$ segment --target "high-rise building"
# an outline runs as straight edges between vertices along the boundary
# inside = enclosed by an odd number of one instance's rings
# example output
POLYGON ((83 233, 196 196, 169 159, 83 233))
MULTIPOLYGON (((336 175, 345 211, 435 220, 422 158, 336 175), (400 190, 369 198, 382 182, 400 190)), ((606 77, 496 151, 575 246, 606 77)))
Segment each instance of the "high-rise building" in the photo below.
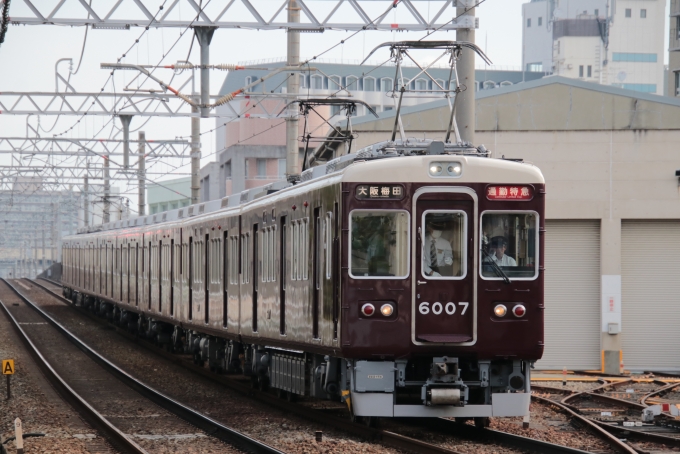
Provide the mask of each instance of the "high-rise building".
POLYGON ((664 94, 664 64, 663 60, 664 44, 663 34, 665 15, 665 2, 661 0, 534 0, 523 5, 523 64, 526 69, 549 71, 553 74, 647 93, 664 94))

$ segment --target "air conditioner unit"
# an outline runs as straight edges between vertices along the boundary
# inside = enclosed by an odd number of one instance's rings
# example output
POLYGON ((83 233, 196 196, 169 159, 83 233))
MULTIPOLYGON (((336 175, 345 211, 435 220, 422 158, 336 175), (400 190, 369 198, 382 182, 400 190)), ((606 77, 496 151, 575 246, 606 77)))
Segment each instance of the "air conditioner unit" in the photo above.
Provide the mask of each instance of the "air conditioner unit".
POLYGON ((573 69, 573 64, 568 64, 567 67, 569 69, 573 69))

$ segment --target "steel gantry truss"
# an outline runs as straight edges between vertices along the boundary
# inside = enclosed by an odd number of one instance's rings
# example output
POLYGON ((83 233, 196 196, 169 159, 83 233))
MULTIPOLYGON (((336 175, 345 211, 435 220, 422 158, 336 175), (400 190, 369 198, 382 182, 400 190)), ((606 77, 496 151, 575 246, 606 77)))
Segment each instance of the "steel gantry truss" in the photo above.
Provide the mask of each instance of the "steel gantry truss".
POLYGON ((320 32, 327 30, 345 30, 349 31, 368 30, 402 31, 449 30, 476 28, 475 17, 464 16, 456 19, 456 7, 473 7, 477 0, 386 0, 381 2, 374 0, 296 0, 300 13, 300 22, 290 21, 287 16, 288 0, 265 1, 261 0, 235 0, 208 3, 203 9, 196 0, 174 0, 159 11, 158 1, 142 0, 119 0, 111 7, 109 2, 93 2, 89 4, 86 0, 60 1, 54 8, 52 3, 33 0, 23 0, 30 14, 22 17, 12 16, 10 23, 20 25, 37 25, 48 24, 74 26, 89 26, 106 29, 128 29, 132 27, 172 27, 176 28, 205 27, 236 29, 277 30, 282 29, 295 31, 320 32), (403 5, 399 23, 390 22, 392 10, 388 9, 377 17, 371 17, 368 12, 378 5, 382 8, 390 3, 403 5), (196 20, 174 20, 182 6, 196 15, 196 20), (80 9, 80 17, 63 17, 80 9), (234 20, 235 16, 244 19, 234 20))
MULTIPOLYGON (((81 139, 77 138, 7 137, 0 137, 0 154, 11 154, 15 156, 53 156, 76 157, 101 157, 106 156, 113 157, 124 156, 123 150, 126 140, 86 138, 81 139)), ((188 158, 191 144, 188 140, 145 140, 145 155, 147 159, 162 158, 188 158)), ((139 145, 142 141, 129 139, 129 145, 139 145)), ((139 156, 138 153, 130 152, 131 156, 139 156)))

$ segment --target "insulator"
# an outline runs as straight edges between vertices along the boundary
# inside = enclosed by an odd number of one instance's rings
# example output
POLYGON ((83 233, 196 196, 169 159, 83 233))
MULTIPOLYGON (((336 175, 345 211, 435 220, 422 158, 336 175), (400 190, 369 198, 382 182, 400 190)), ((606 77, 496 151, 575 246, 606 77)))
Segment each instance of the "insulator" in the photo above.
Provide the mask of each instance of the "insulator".
POLYGON ((194 65, 191 63, 183 63, 179 62, 175 64, 174 67, 177 70, 181 70, 194 69, 194 65))
POLYGON ((239 69, 241 68, 234 64, 216 64, 218 65, 213 65, 213 69, 228 71, 239 69))
POLYGON ((234 95, 231 93, 229 93, 215 101, 214 105, 212 106, 216 107, 224 104, 234 99, 234 95))
POLYGON ((178 92, 177 95, 178 97, 188 103, 188 104, 192 105, 195 103, 189 97, 183 94, 178 92))

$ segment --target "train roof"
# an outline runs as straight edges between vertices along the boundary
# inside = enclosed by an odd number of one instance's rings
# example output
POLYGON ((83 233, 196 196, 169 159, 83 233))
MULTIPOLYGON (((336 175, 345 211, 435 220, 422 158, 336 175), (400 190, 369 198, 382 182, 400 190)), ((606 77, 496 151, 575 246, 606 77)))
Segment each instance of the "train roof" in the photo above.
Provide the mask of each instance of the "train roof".
POLYGON ((183 208, 98 225, 78 228, 77 234, 101 232, 120 229, 135 228, 175 221, 182 222, 191 218, 223 210, 234 209, 266 196, 280 191, 287 192, 293 187, 306 187, 308 182, 323 179, 333 174, 342 174, 342 182, 369 182, 376 183, 400 181, 423 182, 433 182, 427 170, 431 162, 442 161, 446 162, 453 161, 460 162, 463 169, 460 176, 455 180, 461 183, 482 182, 491 182, 501 184, 543 184, 545 181, 541 172, 536 166, 516 160, 488 158, 489 152, 482 147, 476 148, 466 144, 446 144, 428 139, 409 139, 403 143, 399 140, 380 142, 362 149, 354 153, 342 156, 305 170, 296 184, 283 180, 243 191, 221 199, 209 201, 183 208), (424 169, 421 175, 414 171, 414 167, 424 169), (404 166, 404 159, 409 159, 409 164, 404 166))

